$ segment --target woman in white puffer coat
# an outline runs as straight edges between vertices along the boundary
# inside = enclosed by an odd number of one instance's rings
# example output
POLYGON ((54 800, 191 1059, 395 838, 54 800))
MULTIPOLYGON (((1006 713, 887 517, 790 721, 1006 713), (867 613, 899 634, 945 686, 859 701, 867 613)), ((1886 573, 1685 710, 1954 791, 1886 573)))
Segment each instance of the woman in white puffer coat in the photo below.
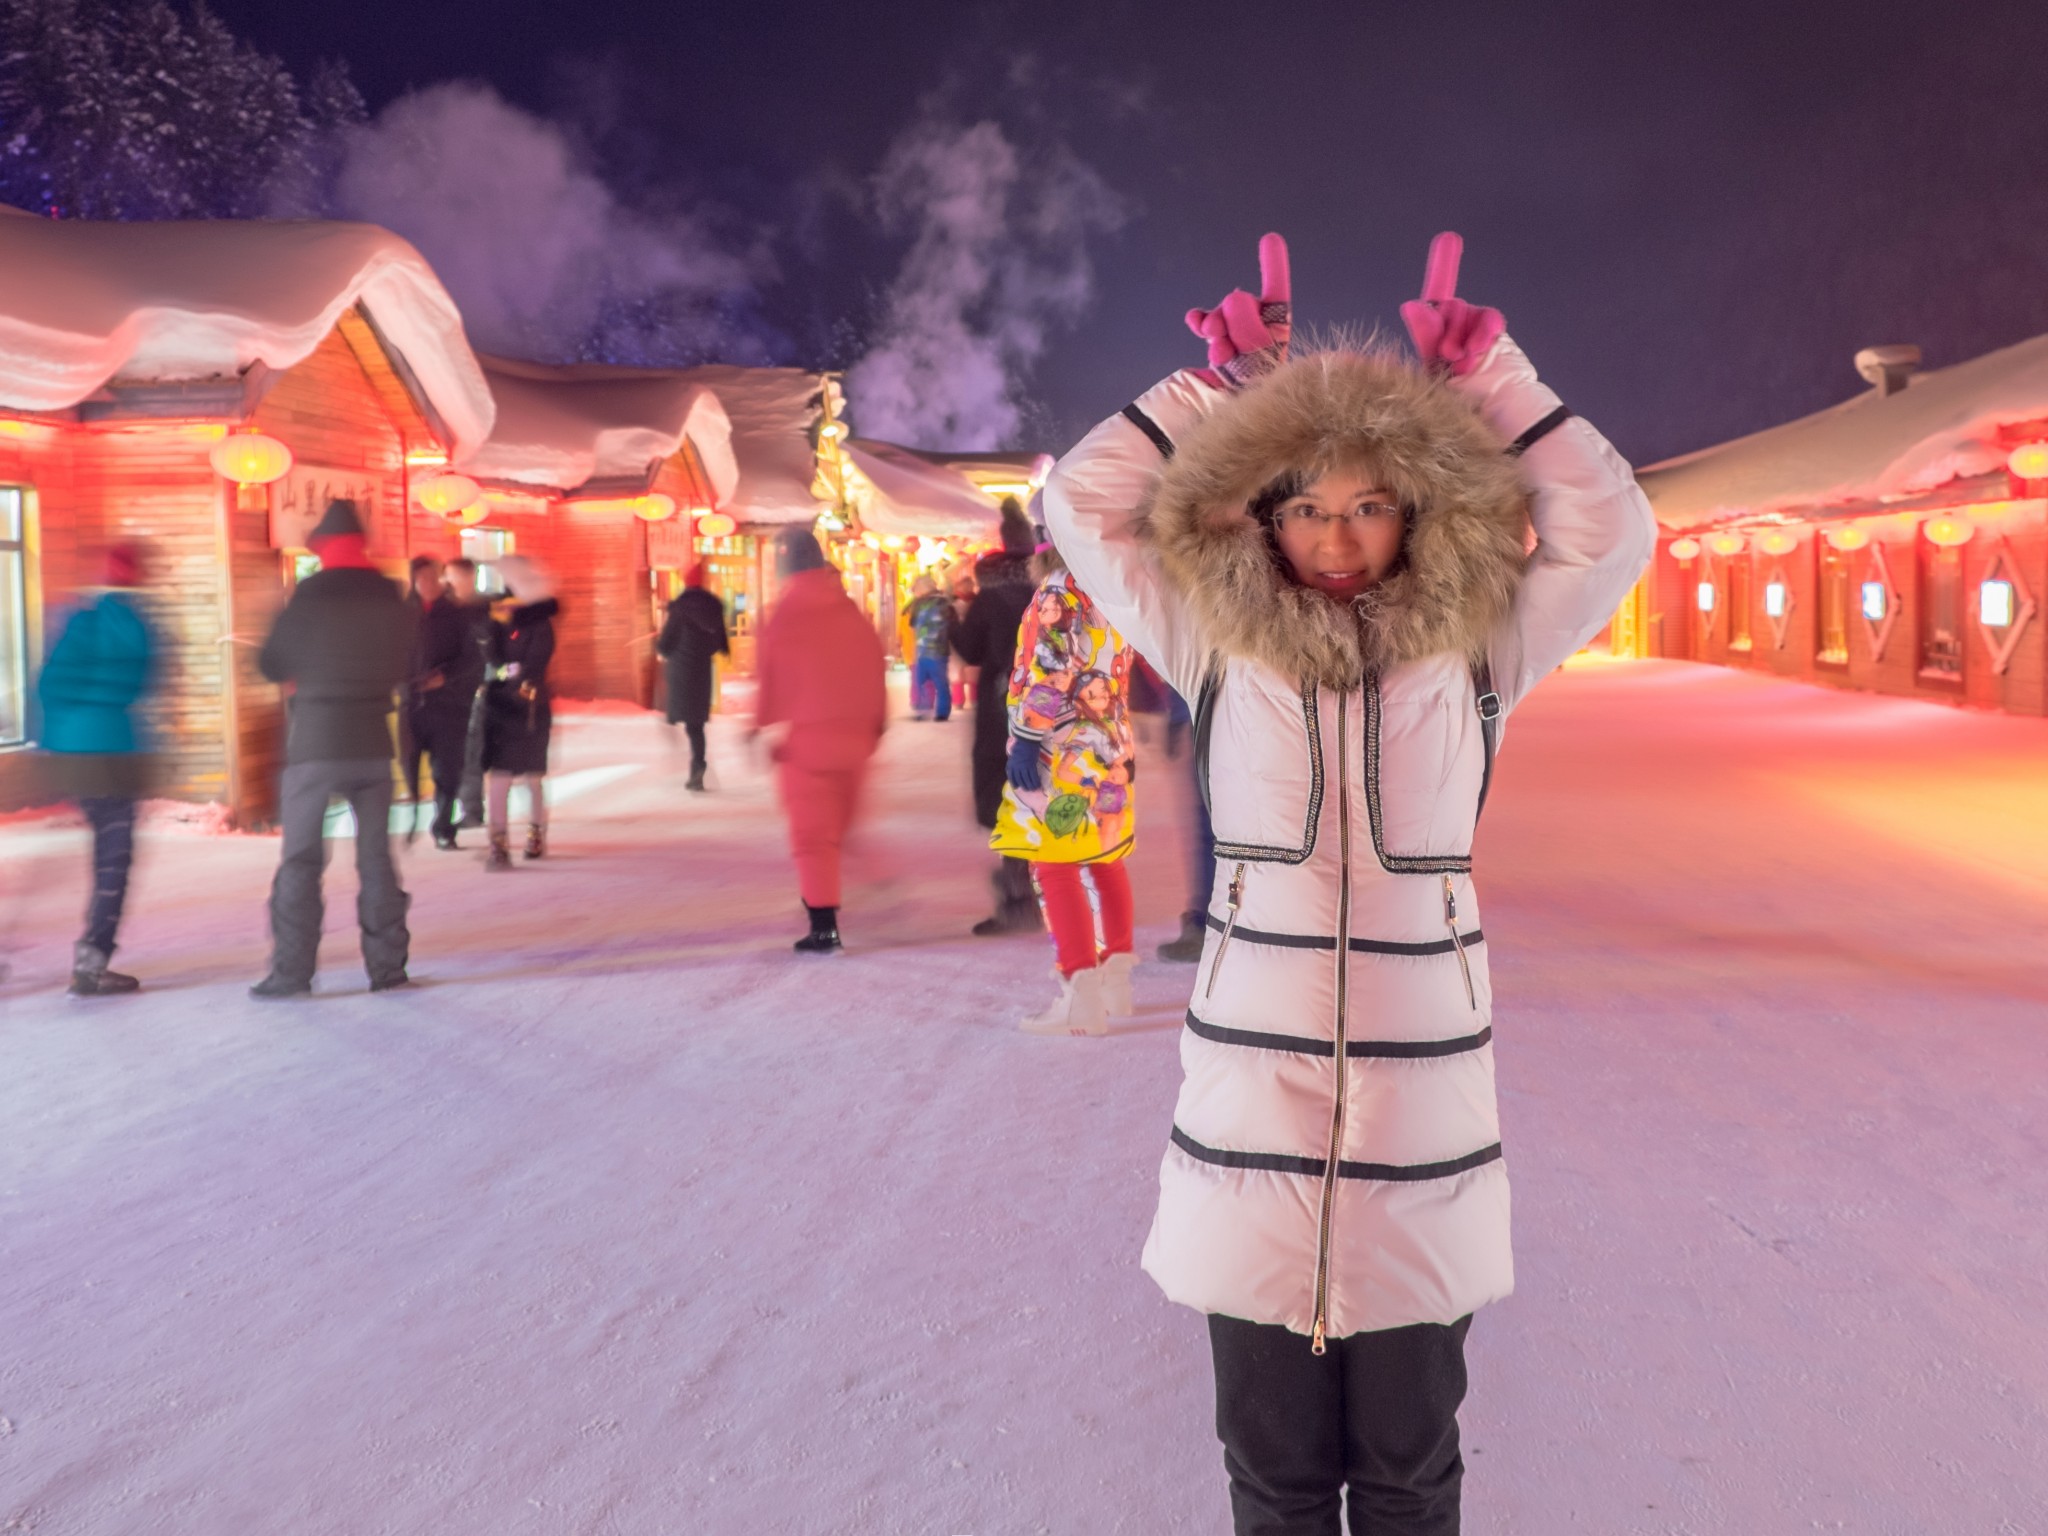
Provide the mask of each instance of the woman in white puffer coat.
POLYGON ((1332 1532, 1348 1486, 1353 1532, 1455 1532, 1462 1467, 1455 1430, 1470 1314, 1511 1291, 1508 1182, 1495 1104, 1487 949, 1470 871, 1473 834, 1503 716, 1607 621, 1649 560, 1655 525, 1627 464, 1539 380, 1494 313, 1455 299, 1456 236, 1439 237, 1422 301, 1404 308, 1422 365, 1383 351, 1330 351, 1286 361, 1289 315, 1284 244, 1267 236, 1263 300, 1240 292, 1189 322, 1211 342, 1211 369, 1176 373, 1090 433, 1054 470, 1043 500, 1053 539, 1106 618, 1186 697, 1199 700, 1197 738, 1215 830, 1218 896, 1181 1043, 1184 1075, 1143 1264, 1170 1298, 1209 1313, 1225 1456, 1239 1532, 1332 1532))

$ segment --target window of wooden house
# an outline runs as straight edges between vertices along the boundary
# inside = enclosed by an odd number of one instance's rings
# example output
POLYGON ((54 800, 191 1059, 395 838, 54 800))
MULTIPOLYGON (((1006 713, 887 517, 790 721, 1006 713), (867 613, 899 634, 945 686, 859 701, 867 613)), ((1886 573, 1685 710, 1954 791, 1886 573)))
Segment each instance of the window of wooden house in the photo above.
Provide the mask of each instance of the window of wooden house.
POLYGON ((1819 647, 1817 659, 1824 663, 1844 666, 1848 661, 1848 637, 1851 614, 1851 588, 1848 556, 1822 541, 1819 580, 1819 647))
POLYGON ((1919 542, 1920 673, 1926 677, 1953 680, 1960 679, 1963 671, 1963 641, 1966 619, 1960 547, 1938 547, 1923 538, 1919 542))
POLYGON ((1729 649, 1745 651, 1752 649, 1751 623, 1753 559, 1745 552, 1729 558, 1729 649))
POLYGON ((25 496, 20 487, 0 487, 0 746, 20 745, 26 741, 30 635, 29 616, 29 583, 25 496))
POLYGON ((461 531, 461 555, 477 563, 478 591, 490 597, 502 596, 509 590, 495 563, 515 552, 515 536, 511 531, 487 527, 468 527, 461 531))

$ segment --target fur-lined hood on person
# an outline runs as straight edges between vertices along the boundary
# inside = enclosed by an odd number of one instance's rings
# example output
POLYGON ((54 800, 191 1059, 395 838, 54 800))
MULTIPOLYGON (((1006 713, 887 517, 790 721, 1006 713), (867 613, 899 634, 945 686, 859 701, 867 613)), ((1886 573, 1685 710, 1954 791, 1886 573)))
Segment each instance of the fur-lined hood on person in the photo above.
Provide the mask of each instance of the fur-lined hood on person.
POLYGON ((1432 655, 1478 657, 1512 605, 1528 550, 1527 494, 1516 462, 1470 400, 1389 350, 1335 351, 1300 356, 1260 382, 1224 400, 1178 443, 1146 511, 1145 524, 1167 581, 1181 593, 1209 643, 1224 655, 1264 665, 1286 677, 1343 691, 1355 688, 1363 676, 1432 655), (1285 569, 1268 531, 1247 509, 1259 493, 1288 472, 1313 476, 1338 467, 1366 471, 1410 512, 1401 560, 1379 585, 1346 605, 1301 585, 1285 569))

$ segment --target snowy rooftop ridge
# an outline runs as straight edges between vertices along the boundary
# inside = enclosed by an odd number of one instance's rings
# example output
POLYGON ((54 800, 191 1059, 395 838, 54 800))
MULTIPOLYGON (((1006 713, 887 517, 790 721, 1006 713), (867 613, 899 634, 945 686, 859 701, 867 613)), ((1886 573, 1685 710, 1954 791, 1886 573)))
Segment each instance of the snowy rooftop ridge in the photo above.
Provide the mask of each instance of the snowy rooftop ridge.
POLYGON ((717 393, 704 381, 675 370, 586 365, 553 366, 485 356, 482 367, 497 405, 496 422, 488 441, 458 464, 473 475, 571 492, 590 483, 642 477, 689 440, 710 481, 716 506, 723 507, 734 498, 740 479, 731 423, 717 393))
POLYGON ((854 438, 846 444, 846 456, 851 463, 849 493, 864 527, 880 534, 993 541, 1000 523, 999 507, 967 475, 920 452, 878 440, 854 438))
POLYGON ((361 303, 385 340, 403 359, 449 433, 455 457, 477 450, 490 435, 496 409, 454 303, 429 264, 411 244, 380 226, 348 222, 219 220, 128 223, 45 219, 0 206, 0 407, 39 411, 68 410, 110 383, 232 378, 258 362, 282 371, 308 358, 351 306, 361 303))
POLYGON ((2002 468, 2009 448, 2000 440, 2001 427, 2048 417, 2048 336, 2042 336, 1939 370, 1916 375, 1907 388, 1885 397, 1874 390, 1802 419, 1647 467, 1636 475, 1661 524, 1670 529, 1694 528, 1732 517, 1910 495, 2002 468))

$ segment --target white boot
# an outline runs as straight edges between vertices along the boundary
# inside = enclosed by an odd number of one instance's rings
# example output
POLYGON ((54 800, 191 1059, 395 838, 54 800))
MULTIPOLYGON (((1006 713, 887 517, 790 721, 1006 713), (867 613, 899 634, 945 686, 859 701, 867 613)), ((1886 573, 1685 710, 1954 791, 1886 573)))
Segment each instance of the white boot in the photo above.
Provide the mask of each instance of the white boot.
POLYGON ((1132 974, 1136 959, 1133 953, 1126 952, 1104 956, 1099 963, 1104 1013, 1110 1017, 1130 1017, 1135 1011, 1132 996, 1132 974))
POLYGON ((1064 978, 1055 970, 1054 975, 1060 987, 1060 993, 1043 1012, 1025 1018, 1019 1026, 1024 1032, 1045 1035, 1105 1035, 1107 1030, 1102 991, 1102 971, 1092 968, 1064 978))

